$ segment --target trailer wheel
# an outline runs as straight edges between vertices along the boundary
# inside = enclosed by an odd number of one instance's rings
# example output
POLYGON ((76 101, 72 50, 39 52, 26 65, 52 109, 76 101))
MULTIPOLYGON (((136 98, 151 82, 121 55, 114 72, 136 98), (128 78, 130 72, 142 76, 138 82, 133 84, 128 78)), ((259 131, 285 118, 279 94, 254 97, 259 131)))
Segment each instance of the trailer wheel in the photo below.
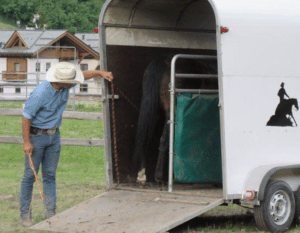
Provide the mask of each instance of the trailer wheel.
POLYGON ((298 226, 300 223, 300 185, 294 195, 295 199, 295 215, 294 220, 295 218, 295 222, 298 226))
POLYGON ((293 193, 291 189, 287 183, 283 181, 271 181, 266 188, 263 201, 261 201, 260 206, 254 206, 254 216, 257 227, 262 231, 279 232, 283 231, 288 229, 292 222, 294 217, 295 211, 295 201, 293 193))

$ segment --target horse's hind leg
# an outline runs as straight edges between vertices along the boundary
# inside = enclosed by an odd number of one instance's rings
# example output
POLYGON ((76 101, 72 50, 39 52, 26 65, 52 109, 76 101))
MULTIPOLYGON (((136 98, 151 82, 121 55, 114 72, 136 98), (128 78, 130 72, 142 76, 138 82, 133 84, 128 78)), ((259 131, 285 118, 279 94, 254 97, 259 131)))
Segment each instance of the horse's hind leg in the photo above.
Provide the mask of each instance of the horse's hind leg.
POLYGON ((168 120, 166 120, 161 138, 160 139, 159 154, 157 162, 155 174, 155 178, 156 182, 161 183, 163 183, 163 179, 164 169, 166 157, 167 153, 168 155, 169 145, 169 127, 167 121, 168 120))
POLYGON ((295 123, 295 124, 297 127, 297 123, 294 117, 293 118, 293 114, 290 114, 290 115, 293 119, 295 123))

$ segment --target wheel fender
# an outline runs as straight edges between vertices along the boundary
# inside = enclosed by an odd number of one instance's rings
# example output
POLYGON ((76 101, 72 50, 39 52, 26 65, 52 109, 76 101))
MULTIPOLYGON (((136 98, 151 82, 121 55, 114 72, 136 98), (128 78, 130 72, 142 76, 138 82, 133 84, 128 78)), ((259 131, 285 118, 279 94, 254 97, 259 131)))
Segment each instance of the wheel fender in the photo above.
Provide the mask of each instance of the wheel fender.
POLYGON ((274 164, 270 165, 262 165, 255 168, 251 170, 247 177, 243 188, 242 199, 246 200, 246 193, 249 189, 249 191, 253 191, 257 193, 257 197, 253 197, 261 202, 264 198, 264 193, 267 185, 272 175, 281 170, 292 169, 300 169, 300 164, 274 164))

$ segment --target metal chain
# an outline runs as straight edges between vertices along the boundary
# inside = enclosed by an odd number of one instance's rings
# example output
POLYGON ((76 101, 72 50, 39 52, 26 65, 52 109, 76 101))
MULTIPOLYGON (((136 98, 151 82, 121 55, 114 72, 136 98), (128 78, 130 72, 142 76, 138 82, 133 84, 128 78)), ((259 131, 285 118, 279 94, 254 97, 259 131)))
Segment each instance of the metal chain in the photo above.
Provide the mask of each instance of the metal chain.
POLYGON ((125 94, 119 87, 115 85, 116 90, 126 99, 129 104, 131 104, 132 107, 138 112, 139 112, 139 109, 135 103, 133 103, 133 101, 128 97, 129 96, 125 94))
POLYGON ((116 186, 112 189, 116 189, 119 186, 120 182, 120 175, 118 163, 117 143, 116 130, 115 110, 115 105, 114 101, 115 93, 115 89, 119 92, 136 111, 139 112, 139 109, 136 104, 134 104, 132 100, 115 84, 111 80, 111 96, 112 94, 111 103, 112 114, 113 126, 113 136, 114 154, 114 165, 116 170, 117 182, 116 186))
POLYGON ((111 82, 111 91, 112 97, 111 101, 112 107, 112 111, 113 129, 113 136, 114 154, 114 164, 116 171, 117 179, 117 183, 115 187, 113 188, 117 188, 119 186, 120 182, 120 176, 118 164, 117 144, 116 137, 116 128, 115 113, 114 96, 114 84, 115 83, 111 82))

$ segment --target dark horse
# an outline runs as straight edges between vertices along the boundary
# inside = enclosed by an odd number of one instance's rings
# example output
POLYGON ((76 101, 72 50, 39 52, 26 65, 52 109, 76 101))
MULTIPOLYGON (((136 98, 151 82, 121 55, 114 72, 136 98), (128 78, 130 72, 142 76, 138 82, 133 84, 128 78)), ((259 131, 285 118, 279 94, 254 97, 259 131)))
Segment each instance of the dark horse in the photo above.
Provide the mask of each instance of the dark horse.
POLYGON ((267 126, 293 126, 293 122, 289 119, 292 118, 295 123, 296 127, 297 125, 292 112, 292 108, 294 105, 296 109, 299 110, 298 102, 297 99, 292 98, 287 100, 283 99, 278 105, 275 112, 275 115, 271 116, 270 120, 267 122, 267 126), (288 118, 287 119, 287 114, 290 117, 288 118))
MULTIPOLYGON (((163 182, 164 177, 163 173, 166 166, 165 160, 168 153, 169 145, 169 128, 168 121, 170 118, 170 97, 169 88, 170 78, 171 56, 165 56, 151 62, 145 71, 143 79, 143 91, 139 117, 138 121, 136 138, 135 143, 134 159, 140 165, 137 180, 139 184, 144 186, 146 182, 146 165, 147 156, 157 156, 155 173, 154 177, 157 183, 163 182), (161 134, 158 156, 147 153, 152 146, 153 148, 153 137, 159 136, 155 133, 159 127, 164 128, 158 133, 161 134)), ((194 61, 181 59, 176 62, 176 73, 210 74, 217 74, 217 66, 215 62, 194 61)), ((176 88, 197 89, 218 89, 218 83, 217 79, 212 80, 204 79, 176 79, 176 88)))

